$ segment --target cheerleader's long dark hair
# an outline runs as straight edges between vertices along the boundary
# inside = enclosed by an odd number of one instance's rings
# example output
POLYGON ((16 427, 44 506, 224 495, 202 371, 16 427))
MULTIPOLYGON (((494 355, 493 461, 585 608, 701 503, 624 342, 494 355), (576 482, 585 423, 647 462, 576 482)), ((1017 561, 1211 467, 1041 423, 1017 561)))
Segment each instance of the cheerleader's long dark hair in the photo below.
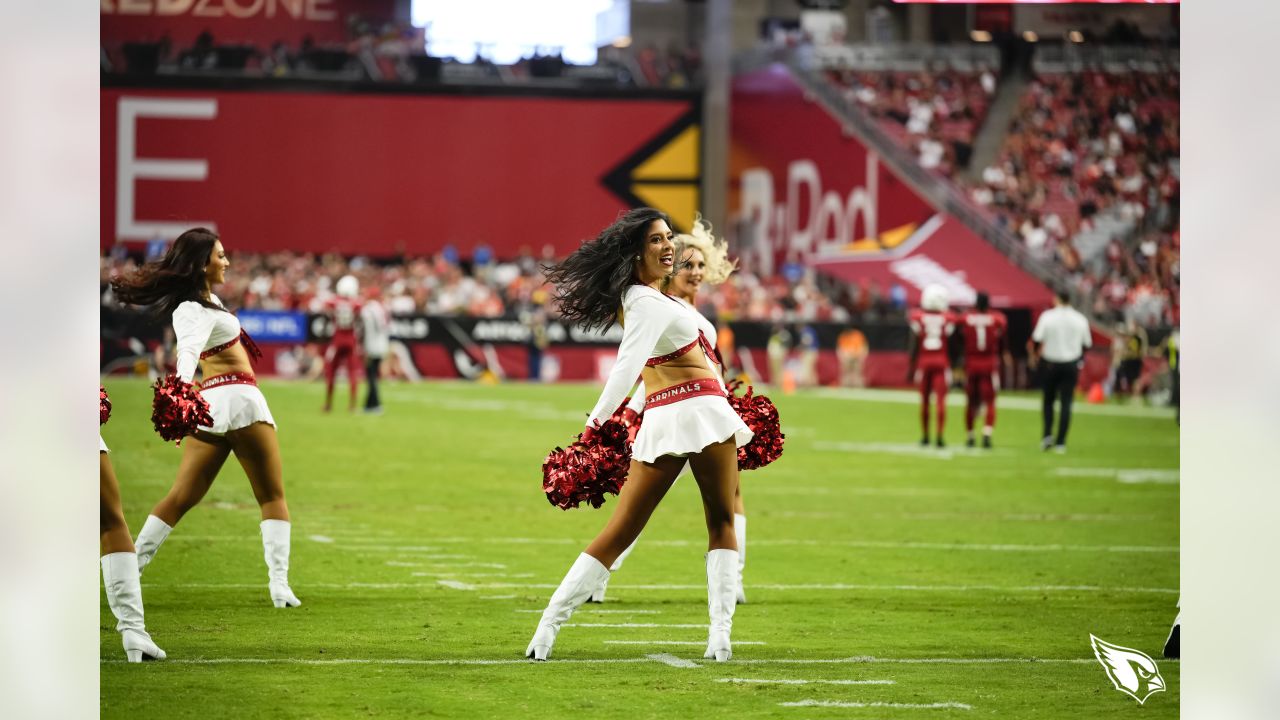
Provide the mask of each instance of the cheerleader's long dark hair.
POLYGON ((200 227, 185 231, 174 241, 162 259, 145 264, 138 270, 111 281, 111 288, 116 298, 125 303, 136 305, 151 306, 156 313, 163 316, 171 315, 182 302, 193 301, 211 309, 224 310, 206 297, 206 269, 219 236, 207 228, 200 227))
POLYGON ((658 210, 645 207, 625 212, 593 240, 585 242, 559 264, 544 267, 547 280, 556 286, 555 300, 563 319, 584 329, 605 328, 617 321, 624 291, 636 281, 637 258, 643 254, 646 231, 655 220, 670 221, 667 215, 658 210))

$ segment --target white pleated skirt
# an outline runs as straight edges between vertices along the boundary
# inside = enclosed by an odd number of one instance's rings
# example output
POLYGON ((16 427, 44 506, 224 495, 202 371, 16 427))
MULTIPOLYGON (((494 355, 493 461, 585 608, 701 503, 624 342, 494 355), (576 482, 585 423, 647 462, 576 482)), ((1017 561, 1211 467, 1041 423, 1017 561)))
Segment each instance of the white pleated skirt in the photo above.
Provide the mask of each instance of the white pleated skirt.
POLYGON ((101 435, 100 436, 100 453, 110 453, 109 449, 101 435))
POLYGON ((243 428, 258 422, 264 422, 275 426, 276 424, 263 395, 256 385, 230 383, 201 390, 201 395, 208 401, 213 422, 212 426, 200 426, 200 430, 218 435, 243 428))
POLYGON ((664 455, 683 457, 700 452, 709 445, 733 439, 738 448, 746 444, 753 438, 753 433, 732 408, 725 397, 704 394, 657 407, 645 409, 642 424, 633 444, 632 458, 645 462, 651 462, 664 455))

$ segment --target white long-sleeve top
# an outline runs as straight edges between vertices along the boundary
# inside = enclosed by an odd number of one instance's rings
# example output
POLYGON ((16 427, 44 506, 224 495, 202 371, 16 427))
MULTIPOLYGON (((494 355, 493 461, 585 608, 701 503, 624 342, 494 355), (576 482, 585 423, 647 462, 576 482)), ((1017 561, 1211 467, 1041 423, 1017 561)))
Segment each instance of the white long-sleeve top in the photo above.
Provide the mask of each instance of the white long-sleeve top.
MULTIPOLYGON (((623 401, 628 391, 633 387, 649 359, 671 355, 697 341, 702 328, 699 321, 711 324, 689 305, 645 285, 635 285, 628 288, 623 295, 623 320, 624 331, 617 358, 598 401, 588 418, 587 427, 606 421, 623 401)), ((643 383, 634 395, 643 398, 643 383)), ((710 344, 713 336, 706 338, 710 344)))
MULTIPOLYGON (((202 352, 239 339, 241 327, 237 317, 229 312, 212 309, 193 301, 187 301, 180 304, 173 313, 172 324, 175 331, 177 374, 184 382, 192 382, 202 352)), ((211 301, 220 306, 221 302, 216 295, 210 295, 211 301)))
MULTIPOLYGON (((718 333, 714 325, 691 304, 679 298, 675 299, 691 310, 696 316, 699 327, 714 349, 717 344, 718 333)), ((646 389, 642 379, 636 386, 627 407, 638 413, 642 413, 646 397, 646 389)), ((722 368, 719 373, 723 374, 722 368)))

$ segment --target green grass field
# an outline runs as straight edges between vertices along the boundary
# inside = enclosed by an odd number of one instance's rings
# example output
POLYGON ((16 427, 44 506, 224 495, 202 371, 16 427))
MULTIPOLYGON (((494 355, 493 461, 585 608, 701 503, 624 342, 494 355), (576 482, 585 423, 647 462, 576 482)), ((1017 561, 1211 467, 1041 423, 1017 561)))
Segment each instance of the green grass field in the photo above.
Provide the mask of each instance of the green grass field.
MULTIPOLYGON (((746 603, 734 616, 734 660, 722 664, 701 660, 706 637, 705 532, 695 483, 683 477, 667 496, 624 568, 613 577, 605 605, 585 605, 561 632, 550 663, 527 662, 521 657, 551 590, 614 507, 557 511, 540 492, 540 462, 547 451, 577 431, 598 390, 594 387, 436 383, 389 386, 385 416, 321 415, 321 385, 269 382, 263 387, 278 421, 293 528, 291 581, 304 606, 282 611, 269 603, 254 497, 239 465, 229 462, 203 504, 182 520, 143 577, 148 629, 170 658, 157 664, 127 665, 104 596, 101 601, 101 715, 114 718, 492 717, 1085 718, 1178 716, 1179 665, 1159 656, 1178 599, 1178 433, 1170 413, 1113 406, 1078 410, 1066 456, 1040 453, 1037 402, 1029 396, 1003 398, 994 452, 964 450, 962 408, 951 406, 945 452, 919 450, 918 410, 905 393, 820 391, 775 398, 787 437, 786 453, 775 465, 742 477, 748 517, 746 603), (1156 657, 1169 691, 1151 696, 1143 707, 1114 689, 1090 649, 1090 634, 1156 657)), ((155 436, 149 421, 150 390, 141 380, 107 380, 116 410, 105 431, 133 533, 172 482, 180 451, 155 436)))

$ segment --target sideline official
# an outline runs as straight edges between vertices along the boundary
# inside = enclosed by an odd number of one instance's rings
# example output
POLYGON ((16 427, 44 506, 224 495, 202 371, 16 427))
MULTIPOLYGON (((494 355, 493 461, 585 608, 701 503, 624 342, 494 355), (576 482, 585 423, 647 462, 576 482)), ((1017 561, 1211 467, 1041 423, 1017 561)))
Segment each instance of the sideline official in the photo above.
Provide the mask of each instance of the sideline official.
POLYGON ((1041 314, 1034 329, 1029 347, 1033 366, 1039 363, 1044 366, 1041 372, 1043 401, 1043 432, 1042 449, 1065 453, 1074 391, 1077 384, 1083 351, 1091 346, 1091 332, 1087 318, 1069 305, 1069 297, 1065 291, 1059 291, 1055 299, 1055 307, 1041 314), (1055 397, 1062 404, 1056 440, 1053 435, 1055 397))

